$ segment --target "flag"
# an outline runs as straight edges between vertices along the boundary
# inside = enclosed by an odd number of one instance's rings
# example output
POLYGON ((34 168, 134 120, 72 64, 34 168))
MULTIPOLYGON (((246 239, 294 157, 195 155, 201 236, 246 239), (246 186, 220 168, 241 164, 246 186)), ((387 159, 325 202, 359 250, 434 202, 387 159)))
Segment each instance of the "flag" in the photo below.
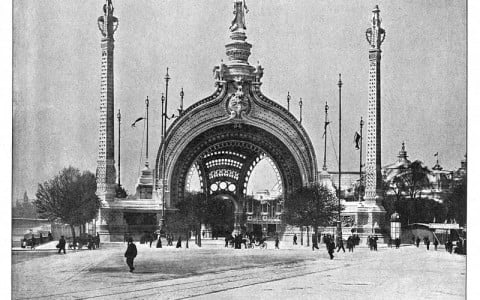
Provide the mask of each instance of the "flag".
POLYGON ((327 126, 331 123, 329 122, 325 122, 324 128, 324 132, 322 136, 322 139, 324 137, 327 129, 327 126))
POLYGON ((140 121, 146 119, 142 117, 141 117, 137 119, 136 118, 135 122, 132 123, 131 127, 135 127, 136 123, 140 121))
POLYGON ((356 150, 359 150, 360 148, 359 143, 362 137, 361 136, 358 132, 355 132, 354 138, 355 146, 356 150))

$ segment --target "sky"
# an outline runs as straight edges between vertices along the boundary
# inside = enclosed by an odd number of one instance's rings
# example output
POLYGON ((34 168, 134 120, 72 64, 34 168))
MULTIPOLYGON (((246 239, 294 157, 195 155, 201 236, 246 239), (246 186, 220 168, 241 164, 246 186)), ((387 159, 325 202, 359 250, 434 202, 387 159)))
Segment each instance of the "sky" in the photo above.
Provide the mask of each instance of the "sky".
MULTIPOLYGON (((260 63, 264 68, 262 91, 268 97, 286 107, 287 91, 292 97, 291 112, 298 117, 298 99, 303 99, 303 124, 314 146, 319 170, 323 163, 323 139, 324 105, 328 100, 330 125, 327 142, 327 165, 329 170, 338 171, 335 152, 338 148, 338 74, 342 73, 342 170, 358 171, 359 152, 354 149, 353 136, 359 129, 360 117, 367 118, 369 48, 364 32, 369 26, 373 7, 378 3, 386 34, 382 49, 382 165, 394 162, 403 141, 410 159, 420 159, 431 168, 435 162, 434 153, 438 152, 441 166, 456 171, 467 150, 466 21, 466 3, 462 1, 439 0, 371 1, 247 1, 249 12, 246 17, 247 39, 253 46, 250 64, 260 63)), ((101 50, 100 45, 101 35, 95 22, 102 13, 103 0, 25 0, 13 2, 13 89, 12 200, 22 197, 24 190, 33 198, 38 184, 52 178, 64 167, 71 166, 95 172, 98 149, 101 50)), ((185 108, 211 94, 214 90, 213 67, 226 57, 224 46, 228 39, 233 6, 230 0, 113 1, 119 26, 115 36, 115 111, 120 109, 122 114, 121 135, 121 182, 129 192, 133 192, 142 164, 143 127, 130 128, 130 124, 144 113, 144 100, 148 96, 150 100, 150 162, 154 161, 160 142, 160 98, 165 89, 164 75, 169 66, 169 112, 174 113, 178 107, 180 88, 185 90, 185 108)))

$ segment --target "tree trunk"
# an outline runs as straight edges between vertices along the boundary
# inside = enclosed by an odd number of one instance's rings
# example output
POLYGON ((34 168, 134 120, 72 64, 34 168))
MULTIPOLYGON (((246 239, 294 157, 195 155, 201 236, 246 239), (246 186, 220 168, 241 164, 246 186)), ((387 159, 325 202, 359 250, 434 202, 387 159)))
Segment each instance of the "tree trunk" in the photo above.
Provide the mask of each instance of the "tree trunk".
POLYGON ((201 235, 200 230, 201 232, 200 228, 201 230, 201 222, 200 225, 196 225, 199 226, 196 228, 198 228, 197 232, 198 238, 198 246, 201 247, 201 235))
POLYGON ((307 226, 307 247, 311 246, 310 245, 309 230, 309 226, 307 226))
POLYGON ((303 246, 303 226, 300 226, 301 235, 300 238, 301 245, 303 246))
POLYGON ((75 238, 76 238, 74 225, 70 225, 72 236, 73 240, 75 240, 75 238))

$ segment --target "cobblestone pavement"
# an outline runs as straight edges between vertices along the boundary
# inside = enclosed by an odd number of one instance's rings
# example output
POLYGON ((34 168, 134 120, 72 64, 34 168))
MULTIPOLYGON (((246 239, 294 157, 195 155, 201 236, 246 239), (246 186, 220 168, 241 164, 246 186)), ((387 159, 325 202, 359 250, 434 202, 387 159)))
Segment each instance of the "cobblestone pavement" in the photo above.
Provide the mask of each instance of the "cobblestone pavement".
POLYGON ((98 250, 70 252, 65 255, 54 255, 38 257, 27 260, 20 260, 12 265, 12 295, 14 299, 182 299, 190 298, 205 299, 243 299, 247 296, 259 299, 439 299, 465 299, 465 279, 466 257, 447 253, 443 249, 436 252, 410 246, 406 246, 399 249, 379 248, 379 252, 371 252, 366 248, 357 248, 354 253, 336 253, 335 258, 330 260, 324 248, 314 252, 305 247, 301 248, 276 250, 244 249, 177 249, 169 248, 157 249, 137 244, 139 254, 136 260, 134 273, 129 273, 123 257, 125 244, 111 244, 98 250))

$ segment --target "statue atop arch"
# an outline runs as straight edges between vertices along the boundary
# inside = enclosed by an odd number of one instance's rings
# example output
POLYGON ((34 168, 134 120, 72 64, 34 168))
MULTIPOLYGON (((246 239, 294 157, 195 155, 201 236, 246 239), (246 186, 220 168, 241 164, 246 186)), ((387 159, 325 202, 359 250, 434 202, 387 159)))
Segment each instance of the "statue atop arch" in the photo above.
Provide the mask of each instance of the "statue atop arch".
POLYGON ((229 29, 233 32, 239 30, 246 30, 245 19, 245 14, 248 13, 248 9, 246 5, 245 0, 234 0, 234 9, 233 13, 235 16, 233 20, 229 29))

